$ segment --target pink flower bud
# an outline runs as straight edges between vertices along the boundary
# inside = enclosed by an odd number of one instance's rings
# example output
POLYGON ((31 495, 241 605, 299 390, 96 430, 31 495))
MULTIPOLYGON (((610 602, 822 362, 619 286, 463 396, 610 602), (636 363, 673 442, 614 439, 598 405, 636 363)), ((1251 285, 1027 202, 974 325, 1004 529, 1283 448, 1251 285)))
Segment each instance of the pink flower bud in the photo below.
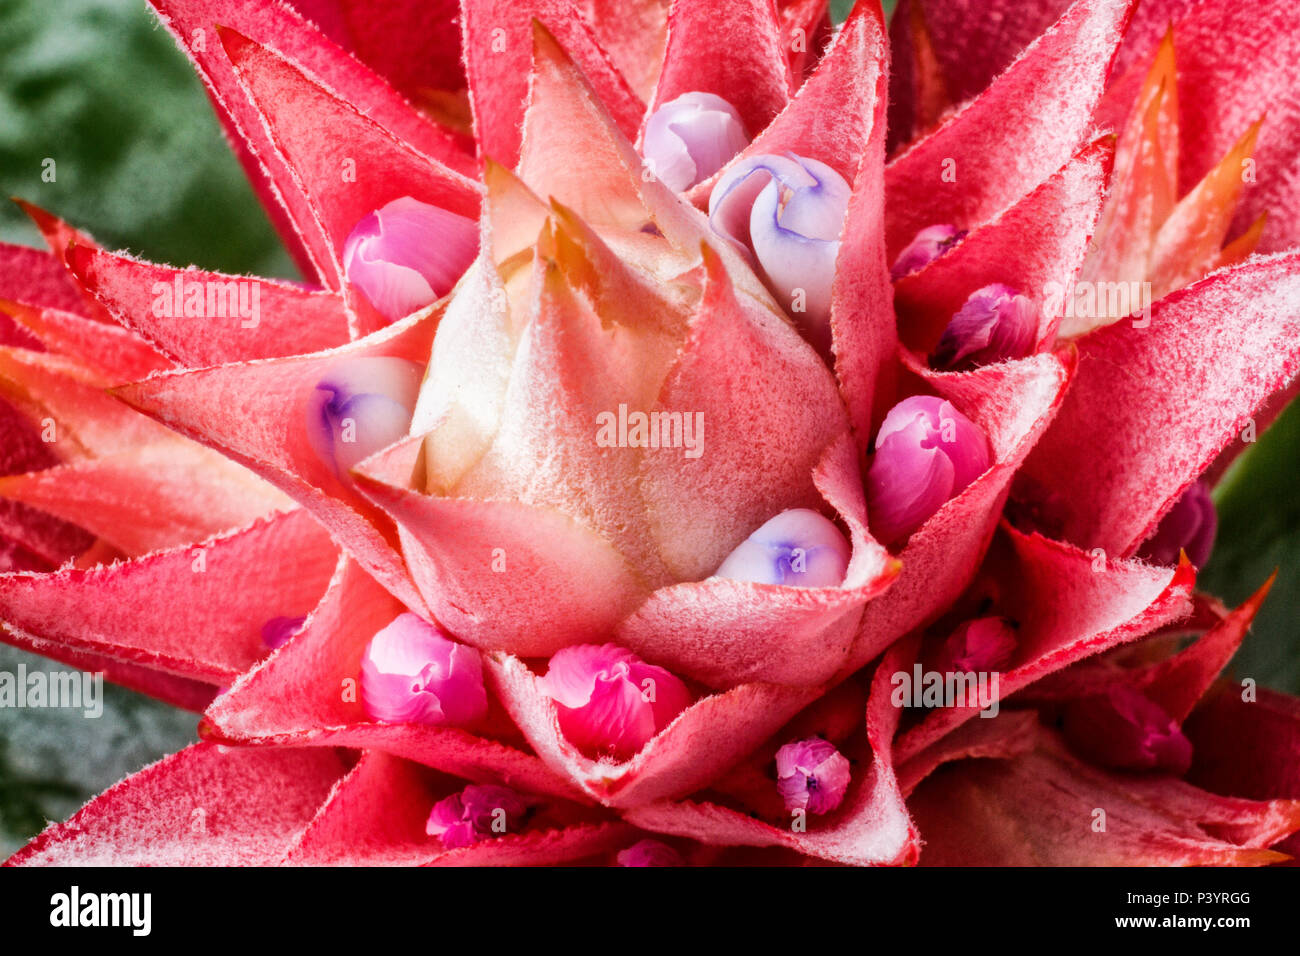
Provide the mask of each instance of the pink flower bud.
POLYGON ((1156 703, 1126 684, 1116 683, 1104 694, 1073 701, 1065 708, 1063 726, 1065 737, 1075 751, 1091 762, 1101 766, 1119 769, 1143 770, 1158 769, 1180 776, 1188 770, 1192 757, 1192 745, 1173 719, 1156 703))
POLYGON ((418 364, 400 358, 384 357, 354 357, 337 362, 318 383, 306 406, 307 434, 312 447, 321 461, 343 481, 349 481, 348 472, 359 462, 406 436, 409 430, 423 372, 418 364))
POLYGON ((966 231, 947 224, 939 224, 923 228, 901 252, 891 268, 891 276, 895 281, 924 267, 947 252, 965 237, 966 231))
POLYGON ((818 512, 803 508, 784 511, 766 522, 755 531, 729 555, 715 573, 715 577, 795 587, 836 587, 843 582, 851 552, 849 542, 834 524, 818 512))
POLYGON ((772 291, 798 324, 805 336, 825 357, 830 354, 831 334, 829 325, 832 283, 851 188, 844 178, 824 163, 790 153, 784 156, 761 154, 739 162, 718 181, 710 195, 709 216, 714 229, 753 253, 772 291))
POLYGON ((343 263, 348 281, 360 289, 375 308, 390 321, 395 321, 430 304, 449 292, 474 259, 478 245, 478 227, 474 220, 409 197, 402 197, 363 217, 350 232, 344 244, 343 263))
POLYGON ((481 720, 487 712, 487 702, 478 650, 449 639, 439 628, 408 612, 400 615, 376 634, 367 647, 361 663, 361 697, 364 708, 372 719, 395 723, 466 726, 481 720))
POLYGON ((885 545, 898 543, 920 527, 932 514, 990 467, 988 439, 978 427, 946 401, 933 396, 917 395, 899 402, 887 414, 876 437, 874 456, 866 477, 868 515, 872 534, 885 545))
POLYGON ((776 758, 778 790, 788 810, 803 809, 815 815, 829 813, 838 807, 842 801, 851 779, 850 763, 831 743, 819 737, 813 737, 786 744, 777 751, 776 758))
POLYGON ((624 867, 669 867, 684 866, 685 862, 677 851, 663 842, 652 839, 644 839, 617 853, 618 865, 624 867))
POLYGON ((1001 671, 1013 658, 1017 645, 1016 631, 1013 624, 1006 618, 994 616, 974 619, 963 623, 936 649, 925 669, 942 674, 955 673, 989 673, 1001 671))
POLYGON ((1203 567, 1212 550, 1217 526, 1217 514, 1207 484, 1198 480, 1189 487, 1160 522, 1153 536, 1142 545, 1136 555, 1144 560, 1162 566, 1171 566, 1177 563, 1180 550, 1186 551, 1189 560, 1198 568, 1203 567))
POLYGON ((510 788, 494 785, 468 785, 461 792, 445 798, 433 806, 426 825, 428 835, 438 837, 445 848, 452 849, 471 845, 518 831, 529 809, 529 801, 510 788))
POLYGON ((555 653, 541 682, 544 692, 554 700, 561 730, 568 740, 587 755, 611 755, 622 760, 636 753, 690 703, 690 694, 681 680, 662 668, 645 663, 629 651, 611 644, 570 646, 555 653))
POLYGON ((1007 286, 995 283, 978 290, 970 296, 950 321, 930 359, 933 368, 945 370, 962 370, 1026 356, 1033 347, 1038 325, 1037 309, 1029 299, 1007 286))
POLYGON ((261 627, 261 637, 265 645, 272 650, 277 649, 288 641, 302 626, 306 620, 305 616, 290 617, 281 616, 268 619, 261 627))
POLYGON ((643 144, 643 152, 653 174, 673 190, 683 191, 711 176, 749 143, 742 119, 733 106, 720 96, 703 92, 688 92, 662 105, 647 121, 643 144))

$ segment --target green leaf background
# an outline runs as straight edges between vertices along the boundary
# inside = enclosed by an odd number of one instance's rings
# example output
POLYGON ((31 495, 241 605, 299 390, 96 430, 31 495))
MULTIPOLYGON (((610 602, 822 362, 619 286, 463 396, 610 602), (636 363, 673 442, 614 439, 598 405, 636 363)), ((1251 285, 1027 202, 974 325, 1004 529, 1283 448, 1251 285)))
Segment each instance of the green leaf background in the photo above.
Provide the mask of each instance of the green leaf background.
MULTIPOLYGON (((156 261, 275 276, 294 276, 294 269, 230 152, 200 84, 186 60, 139 0, 6 0, 0 7, 0 187, 8 194, 26 198, 90 231, 110 248, 125 248, 156 261), (56 162, 56 182, 42 182, 42 163, 48 157, 56 162)), ((63 819, 94 794, 150 762, 195 740, 196 718, 120 688, 106 686, 104 715, 91 721, 72 711, 0 709, 0 859, 19 846, 51 819, 63 819)), ((1300 498, 1295 491, 1300 452, 1300 406, 1293 406, 1238 462, 1215 491, 1222 525, 1214 557, 1202 576, 1202 586, 1231 603, 1245 599, 1276 567, 1279 578, 1234 668, 1239 675, 1300 694, 1300 644, 1295 625, 1300 604, 1300 498)), ((0 207, 0 239, 39 246, 37 233, 14 206, 0 207)), ((62 668, 5 646, 0 646, 0 671, 62 668)), ((834 16, 843 19, 853 0, 831 0, 834 16)))

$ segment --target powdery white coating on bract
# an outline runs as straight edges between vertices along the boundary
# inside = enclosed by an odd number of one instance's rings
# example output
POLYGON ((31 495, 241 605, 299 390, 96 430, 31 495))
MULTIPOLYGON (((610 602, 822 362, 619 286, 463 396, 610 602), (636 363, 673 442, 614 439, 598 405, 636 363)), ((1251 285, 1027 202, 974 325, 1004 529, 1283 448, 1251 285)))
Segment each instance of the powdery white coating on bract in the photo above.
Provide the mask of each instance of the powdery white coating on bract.
POLYGON ((573 745, 588 755, 610 755, 622 759, 632 756, 691 703, 691 695, 682 681, 661 667, 645 663, 631 652, 612 644, 571 646, 560 650, 552 658, 541 684, 544 691, 554 702, 562 732, 573 745))
POLYGON ((649 119, 646 124, 642 151, 653 174, 675 191, 681 192, 711 176, 750 142, 742 120, 733 106, 720 96, 703 92, 687 92, 662 105, 649 119))
POLYGON ((418 394, 423 369, 415 362, 392 357, 353 357, 340 360, 319 380, 306 406, 306 425, 309 442, 320 460, 342 480, 349 481, 348 473, 354 465, 407 435, 418 394))
POLYGON ((481 720, 488 710, 479 652, 475 649, 451 640, 439 628, 408 612, 400 615, 376 634, 367 647, 361 663, 361 699, 367 714, 373 719, 396 723, 466 726, 481 720))
POLYGON ((897 543, 917 529, 948 500, 953 498, 991 466, 988 440, 981 430, 950 403, 934 396, 916 395, 899 402, 887 414, 876 437, 876 450, 866 477, 868 517, 872 533, 885 545, 897 543))
POLYGON ((832 285, 851 188, 838 172, 817 160, 790 153, 783 155, 759 154, 739 162, 720 179, 710 194, 709 215, 713 228, 753 254, 778 301, 789 311, 807 339, 825 356, 830 355, 830 310, 832 285))
POLYGON ((811 737, 786 744, 777 751, 776 760, 778 790, 788 810, 801 809, 816 815, 828 813, 837 808, 842 801, 851 779, 850 762, 832 744, 820 737, 811 737))
POLYGON ((407 196, 394 200, 361 219, 351 231, 344 244, 343 263, 347 277, 389 321, 395 321, 430 304, 448 292, 473 260, 478 247, 478 224, 473 220, 407 196))
POLYGON ((714 577, 796 587, 835 587, 843 582, 851 552, 850 544, 834 523, 816 511, 801 508, 784 511, 763 524, 733 551, 717 570, 714 577))

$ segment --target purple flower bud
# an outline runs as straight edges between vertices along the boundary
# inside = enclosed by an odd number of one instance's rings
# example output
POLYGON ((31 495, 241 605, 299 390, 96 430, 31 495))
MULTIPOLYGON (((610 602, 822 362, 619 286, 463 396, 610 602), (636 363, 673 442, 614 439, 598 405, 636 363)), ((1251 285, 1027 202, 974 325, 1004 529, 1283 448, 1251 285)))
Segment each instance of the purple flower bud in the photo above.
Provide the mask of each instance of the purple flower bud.
POLYGON ((1198 568, 1203 567, 1212 550, 1217 526, 1217 514, 1207 484, 1198 480, 1189 487, 1160 522, 1153 536, 1142 545, 1136 555, 1144 560, 1162 566, 1171 566, 1177 563, 1180 550, 1186 551, 1189 560, 1198 568))
POLYGON ((393 357, 359 357, 344 359, 333 366, 317 384, 307 403, 306 414, 308 440, 320 460, 343 481, 349 481, 348 473, 357 463, 406 436, 409 430, 423 371, 417 363, 393 357))
POLYGON ((825 356, 831 355, 830 314, 832 283, 851 187, 837 172, 821 162, 790 153, 783 156, 763 154, 740 161, 722 177, 712 190, 708 209, 713 229, 753 253, 771 289, 797 322, 806 338, 825 356))
POLYGON ((943 255, 964 238, 967 232, 947 224, 939 224, 923 228, 901 252, 891 268, 891 276, 895 281, 922 268, 943 255))
POLYGON ((428 835, 438 837, 445 848, 452 849, 471 845, 518 831, 529 809, 529 801, 508 787, 492 785, 469 785, 460 792, 445 798, 433 806, 426 825, 428 835))
POLYGON ((488 711, 479 651, 449 639, 439 628, 408 612, 400 615, 375 635, 368 645, 362 659, 360 687, 363 707, 372 719, 395 723, 466 726, 481 720, 488 711))
POLYGON ((663 842, 652 839, 644 839, 617 853, 617 865, 624 867, 669 867, 684 866, 685 862, 677 851, 663 842))
POLYGON ((1038 311, 1029 299, 1007 286, 996 283, 981 288, 971 295, 950 321, 930 359, 932 367, 943 370, 961 370, 1025 356, 1032 350, 1038 326, 1038 311))
POLYGON ((760 526, 726 558, 714 576, 723 578, 795 587, 836 587, 843 582, 851 552, 850 544, 832 521, 815 511, 800 508, 784 511, 760 526))
POLYGON ((868 515, 872 534, 885 545, 897 544, 916 530, 949 499, 953 498, 990 467, 988 439, 978 427, 946 401, 933 396, 916 395, 899 402, 887 414, 876 437, 874 456, 866 477, 868 515))
POLYGON ((478 227, 474 220, 409 197, 402 197, 363 217, 350 232, 344 244, 343 263, 348 281, 359 288, 379 312, 391 321, 395 321, 430 304, 449 292, 474 259, 478 245, 478 227))
POLYGON ((1141 770, 1160 769, 1181 777, 1191 765, 1192 745, 1173 719, 1157 704, 1127 684, 1115 683, 1106 693, 1073 701, 1064 709, 1063 732, 1072 748, 1087 760, 1101 766, 1122 769, 1141 770))
POLYGON ((776 754, 777 785, 787 810, 803 809, 812 814, 819 815, 829 813, 838 807, 842 801, 851 779, 850 763, 831 743, 819 737, 813 737, 785 744, 776 754))
POLYGON ((653 174, 674 191, 683 191, 711 176, 749 143, 742 119, 733 106, 720 96, 703 92, 688 92, 662 105, 647 121, 643 144, 643 152, 653 174))
POLYGON ((305 616, 290 617, 278 616, 267 620, 261 627, 261 637, 265 645, 272 650, 277 649, 284 644, 299 630, 306 620, 305 616))
POLYGON ((1017 645, 1016 631, 1013 624, 1006 618, 995 616, 974 619, 961 624, 935 651, 925 669, 942 674, 989 673, 1001 671, 1013 658, 1017 645))
POLYGON ((541 682, 544 692, 554 700, 561 731, 572 744, 588 755, 611 755, 624 760, 634 754, 690 704, 691 696, 682 681, 664 669, 644 662, 629 651, 611 644, 570 646, 555 653, 541 682))

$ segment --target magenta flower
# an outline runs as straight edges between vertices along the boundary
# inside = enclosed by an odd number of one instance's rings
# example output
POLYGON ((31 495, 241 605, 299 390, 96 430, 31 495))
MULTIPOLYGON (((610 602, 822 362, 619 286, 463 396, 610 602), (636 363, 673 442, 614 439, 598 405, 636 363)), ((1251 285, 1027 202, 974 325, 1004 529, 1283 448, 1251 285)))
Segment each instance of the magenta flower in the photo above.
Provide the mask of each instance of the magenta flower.
POLYGON ((930 358, 931 364, 935 369, 956 370, 1024 357, 1032 350, 1039 323, 1036 308, 1027 297, 1000 283, 995 283, 974 292, 953 316, 930 358))
POLYGON ((1178 776, 1186 773, 1191 764, 1193 752, 1192 744, 1169 715, 1160 706, 1129 686, 1116 683, 1103 695, 1074 700, 1065 710, 1063 727, 1066 739, 1074 749, 1092 762, 1102 766, 1133 770, 1163 770, 1178 776))
POLYGON ((436 725, 468 726, 482 719, 488 710, 479 654, 475 649, 452 641, 435 626, 410 613, 403 613, 378 632, 367 646, 361 663, 360 686, 363 705, 370 718, 395 723, 409 722, 436 725))
POLYGON ((1160 522, 1153 536, 1143 543, 1138 552, 1139 557, 1157 564, 1169 566, 1176 564, 1180 551, 1185 552, 1192 564, 1199 568, 1204 566, 1212 551, 1217 525, 1217 514, 1208 488, 1204 482, 1198 480, 1189 487, 1160 522))
POLYGON ((967 621, 956 628, 935 650, 929 661, 927 669, 941 673, 987 673, 1001 671, 1011 662, 1017 646, 1015 626, 1004 617, 982 617, 967 621))
POLYGON ((647 838, 639 841, 631 846, 618 852, 616 861, 620 867, 665 867, 684 866, 685 862, 677 851, 661 841, 647 838))
POLYGON ((392 322, 429 305, 449 291, 474 258, 478 242, 478 227, 474 220, 406 196, 392 201, 361 219, 348 235, 343 251, 343 263, 348 280, 359 288, 381 314, 392 322))
POLYGON ((673 190, 683 191, 712 176, 749 143, 741 117, 727 101, 712 93, 690 92, 681 95, 659 107, 645 122, 643 152, 655 175, 673 190))
POLYGON ((1198 478, 1212 485, 1240 451, 1245 423, 1266 427, 1300 370, 1300 184, 1286 175, 1298 129, 1288 110, 1299 50, 1285 4, 1104 0, 1016 7, 981 17, 969 3, 904 0, 889 28, 877 3, 863 1, 831 37, 823 4, 755 2, 642 4, 636 21, 515 0, 468 4, 435 28, 420 3, 350 4, 364 31, 322 31, 286 4, 153 0, 207 82, 220 117, 306 280, 300 284, 174 268, 110 251, 54 215, 26 206, 52 251, 0 246, 0 422, 7 448, 0 483, 0 637, 199 713, 202 742, 139 772, 33 840, 12 863, 548 864, 670 859, 654 840, 694 863, 1267 865, 1300 850, 1299 703, 1267 691, 1251 704, 1217 684, 1268 588, 1233 610, 1196 591, 1196 570, 1166 538, 1201 559, 1210 513, 1177 501, 1198 478), (897 705, 894 681, 927 661, 999 672, 996 720, 965 707, 897 705), (208 832, 175 833, 196 805, 242 809, 208 832), (261 635, 271 618, 303 620, 274 652, 261 635), (1089 813, 1105 806, 1111 830, 1090 836, 1089 813), (205 307, 231 292, 247 314, 205 307))
POLYGON ((575 747, 587 754, 612 754, 623 759, 637 752, 690 703, 690 694, 682 682, 663 668, 646 664, 629 651, 610 644, 573 646, 562 649, 551 658, 543 683, 545 693, 553 700, 562 732, 575 747))
POLYGON ((469 785, 459 792, 436 802, 429 814, 426 829, 428 835, 437 837, 447 849, 461 848, 516 832, 522 824, 529 810, 528 802, 511 788, 492 785, 469 785))
POLYGON ((891 267, 891 277, 896 280, 918 271, 946 253, 966 236, 966 232, 948 224, 937 224, 919 230, 915 237, 899 254, 891 267))
POLYGON ((300 630, 306 619, 304 616, 292 617, 278 616, 267 620, 261 627, 261 637, 266 646, 272 650, 277 649, 285 643, 296 633, 300 630))
POLYGON ((841 805, 851 779, 850 762, 830 742, 818 737, 814 737, 787 743, 776 752, 777 788, 787 810, 805 810, 814 815, 827 814, 841 805))
POLYGON ((922 395, 908 398, 894 406, 885 417, 876 436, 876 450, 866 477, 867 506, 873 533, 885 544, 894 544, 914 532, 942 506, 987 470, 990 463, 988 440, 978 427, 946 400, 922 395))

